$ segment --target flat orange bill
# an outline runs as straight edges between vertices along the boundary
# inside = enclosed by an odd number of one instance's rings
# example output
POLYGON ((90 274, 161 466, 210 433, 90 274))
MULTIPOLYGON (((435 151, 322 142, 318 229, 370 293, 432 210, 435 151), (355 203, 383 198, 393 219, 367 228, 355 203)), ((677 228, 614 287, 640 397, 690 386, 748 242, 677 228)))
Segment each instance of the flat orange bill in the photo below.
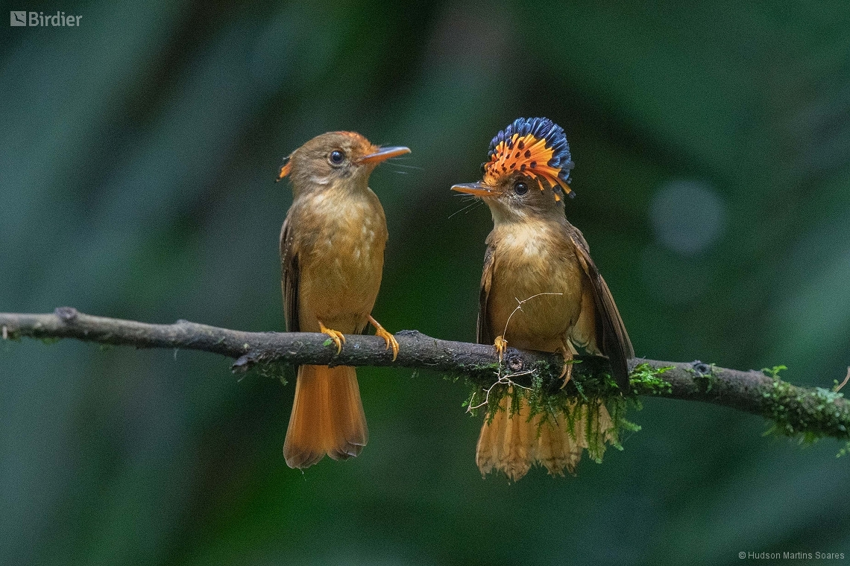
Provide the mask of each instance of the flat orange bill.
POLYGON ((451 190, 462 193, 469 194, 480 197, 485 196, 489 196, 492 192, 490 188, 480 183, 469 183, 465 184, 458 184, 451 187, 451 190))
POLYGON ((284 159, 284 164, 280 167, 278 177, 277 175, 276 182, 280 181, 284 178, 290 173, 291 169, 291 162, 289 157, 284 159))
POLYGON ((380 148, 377 152, 364 156, 357 161, 358 164, 362 164, 379 163, 388 159, 411 153, 409 148, 401 146, 392 147, 380 148))

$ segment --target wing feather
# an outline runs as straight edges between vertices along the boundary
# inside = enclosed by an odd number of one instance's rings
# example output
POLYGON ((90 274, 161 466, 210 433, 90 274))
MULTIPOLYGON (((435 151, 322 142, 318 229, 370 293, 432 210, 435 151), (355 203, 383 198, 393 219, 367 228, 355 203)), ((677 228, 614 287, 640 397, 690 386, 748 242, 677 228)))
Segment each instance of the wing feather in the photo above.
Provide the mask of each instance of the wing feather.
POLYGON ((622 319, 609 289, 590 256, 588 246, 581 232, 573 226, 569 225, 568 234, 575 247, 578 258, 591 285, 596 307, 597 327, 597 345, 601 352, 609 358, 612 368, 613 375, 620 388, 626 393, 629 389, 629 376, 628 361, 635 356, 634 350, 622 319))
POLYGON ((282 226, 280 241, 281 279, 281 286, 283 297, 284 311, 287 331, 292 332, 300 331, 298 304, 299 268, 292 227, 291 216, 291 209, 282 226))
POLYGON ((480 288, 479 301, 479 308, 477 324, 477 343, 484 344, 493 344, 495 339, 488 320, 487 305, 493 277, 495 248, 488 236, 488 246, 485 256, 480 288))

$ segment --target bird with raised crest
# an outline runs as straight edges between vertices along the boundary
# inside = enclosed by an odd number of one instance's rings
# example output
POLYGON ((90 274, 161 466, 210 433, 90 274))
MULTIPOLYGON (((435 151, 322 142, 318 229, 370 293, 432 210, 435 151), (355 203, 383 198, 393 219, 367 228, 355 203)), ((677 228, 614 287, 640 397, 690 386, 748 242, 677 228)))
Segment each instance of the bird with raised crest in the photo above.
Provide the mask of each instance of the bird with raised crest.
MULTIPOLYGON (((519 118, 492 139, 481 182, 452 186, 455 191, 480 197, 489 207, 495 225, 488 238, 480 290, 477 342, 493 344, 500 359, 509 344, 515 348, 560 353, 564 359, 562 376, 565 385, 570 380, 573 356, 580 352, 608 356, 614 378, 622 391, 629 391, 628 359, 635 357, 626 329, 607 285, 590 256, 588 246, 581 232, 566 220, 564 201, 575 194, 568 183, 573 165, 564 129, 545 118, 519 118)), ((602 402, 593 407, 574 402, 571 414, 533 414, 522 389, 510 385, 494 411, 488 411, 477 443, 476 462, 482 474, 501 469, 514 482, 524 476, 535 462, 542 465, 553 475, 574 470, 592 434, 610 440, 614 433, 610 416, 602 402)))
MULTIPOLYGON (((398 342, 371 315, 381 282, 385 250, 388 234, 384 212, 377 196, 368 186, 370 175, 377 165, 387 159, 409 153, 407 147, 377 147, 358 133, 341 131, 322 134, 309 141, 285 158, 278 175, 278 181, 290 177, 294 198, 282 227, 280 239, 281 281, 287 330, 291 332, 320 332, 326 334, 339 353, 345 342, 345 334, 363 333, 370 322, 396 358, 398 342)), ((368 431, 354 367, 303 365, 298 368, 293 406, 283 450, 286 463, 293 468, 306 468, 318 462, 326 455, 338 461, 359 455, 368 440, 368 431)))

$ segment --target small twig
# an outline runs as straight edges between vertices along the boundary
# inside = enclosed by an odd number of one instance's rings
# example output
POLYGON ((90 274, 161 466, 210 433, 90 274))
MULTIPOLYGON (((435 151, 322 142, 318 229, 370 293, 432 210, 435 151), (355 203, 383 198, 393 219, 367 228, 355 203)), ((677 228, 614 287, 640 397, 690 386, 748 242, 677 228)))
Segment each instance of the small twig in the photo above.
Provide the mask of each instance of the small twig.
MULTIPOLYGON (((495 382, 485 389, 485 397, 482 403, 473 406, 471 405, 467 407, 467 412, 471 412, 489 404, 489 397, 493 389, 498 385, 515 386, 527 390, 531 390, 532 388, 521 385, 508 378, 503 376, 499 376, 496 382, 495 382)), ((534 370, 527 370, 519 373, 511 374, 514 378, 533 374, 534 370)))
MULTIPOLYGON (((489 404, 489 397, 494 387, 498 385, 515 386, 528 390, 532 388, 521 386, 503 375, 504 364, 503 363, 504 350, 499 350, 499 364, 496 372, 497 380, 484 390, 485 394, 484 400, 477 405, 468 407, 467 412, 471 412, 489 404)), ((508 342, 506 338, 508 327, 512 317, 518 310, 522 310, 522 305, 526 302, 537 297, 544 295, 563 295, 563 293, 545 292, 533 295, 521 301, 516 296, 517 307, 512 311, 507 320, 501 338, 506 346, 508 342)), ((513 378, 533 374, 533 370, 529 370, 511 374, 513 378)))
POLYGON ((841 390, 848 382, 850 379, 850 367, 848 367, 848 371, 847 374, 842 382, 834 388, 834 391, 837 392, 841 390))
MULTIPOLYGON (((502 337, 506 344, 508 343, 507 338, 507 332, 509 324, 512 318, 516 312, 522 310, 522 305, 527 302, 531 300, 540 296, 549 295, 556 295, 560 296, 564 293, 554 292, 543 292, 530 296, 523 300, 519 300, 516 296, 515 299, 518 303, 516 308, 512 311, 507 320, 502 334, 502 337)), ((500 356, 500 363, 502 360, 500 356)))

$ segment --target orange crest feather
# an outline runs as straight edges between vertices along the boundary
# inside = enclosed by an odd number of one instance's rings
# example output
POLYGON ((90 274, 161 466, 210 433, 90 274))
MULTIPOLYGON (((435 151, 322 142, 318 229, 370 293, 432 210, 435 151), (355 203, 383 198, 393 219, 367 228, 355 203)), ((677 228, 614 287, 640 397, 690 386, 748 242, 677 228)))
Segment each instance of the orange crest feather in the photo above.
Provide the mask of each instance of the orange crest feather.
POLYGON ((491 185, 495 184, 500 177, 516 172, 520 172, 533 179, 541 179, 540 189, 544 190, 547 186, 552 188, 556 200, 560 202, 562 193, 573 197, 574 193, 568 184, 570 172, 574 165, 571 159, 568 143, 563 129, 547 118, 519 118, 495 136, 491 142, 488 154, 489 160, 484 165, 484 182, 491 185))

